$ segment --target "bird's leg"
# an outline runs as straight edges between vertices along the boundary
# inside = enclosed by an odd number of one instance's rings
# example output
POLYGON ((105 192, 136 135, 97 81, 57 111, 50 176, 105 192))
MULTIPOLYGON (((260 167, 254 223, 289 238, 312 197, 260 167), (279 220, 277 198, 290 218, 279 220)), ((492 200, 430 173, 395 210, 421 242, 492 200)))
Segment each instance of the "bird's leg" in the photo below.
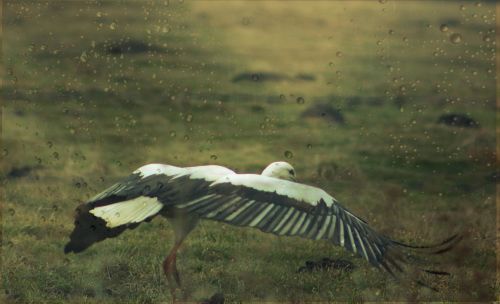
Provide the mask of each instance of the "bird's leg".
POLYGON ((187 298, 188 294, 181 286, 181 282, 179 272, 176 263, 176 254, 183 241, 194 227, 196 226, 199 220, 197 216, 190 215, 174 209, 172 213, 167 214, 167 220, 171 223, 175 236, 175 243, 169 254, 163 264, 165 274, 168 280, 173 299, 175 302, 175 296, 176 286, 182 292, 184 301, 187 298))
POLYGON ((165 275, 169 283, 169 286, 173 301, 175 302, 176 297, 175 296, 176 287, 181 288, 180 287, 180 278, 177 270, 176 263, 176 255, 179 248, 182 242, 182 240, 176 241, 168 256, 165 259, 163 263, 163 267, 165 275), (179 284, 176 286, 175 283, 179 284))
POLYGON ((173 275, 176 282, 179 287, 181 287, 181 282, 179 273, 177 269, 176 262, 176 255, 174 255, 173 261, 172 263, 173 275))

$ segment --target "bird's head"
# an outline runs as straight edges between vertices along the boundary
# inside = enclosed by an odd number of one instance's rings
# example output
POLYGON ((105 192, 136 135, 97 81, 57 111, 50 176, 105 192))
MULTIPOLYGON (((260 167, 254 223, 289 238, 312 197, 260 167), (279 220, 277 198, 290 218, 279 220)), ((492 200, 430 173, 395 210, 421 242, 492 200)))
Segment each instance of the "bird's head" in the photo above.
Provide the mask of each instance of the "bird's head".
POLYGON ((286 162, 281 161, 277 162, 274 162, 269 165, 262 171, 261 175, 275 178, 293 181, 296 181, 295 172, 294 168, 288 163, 286 162))

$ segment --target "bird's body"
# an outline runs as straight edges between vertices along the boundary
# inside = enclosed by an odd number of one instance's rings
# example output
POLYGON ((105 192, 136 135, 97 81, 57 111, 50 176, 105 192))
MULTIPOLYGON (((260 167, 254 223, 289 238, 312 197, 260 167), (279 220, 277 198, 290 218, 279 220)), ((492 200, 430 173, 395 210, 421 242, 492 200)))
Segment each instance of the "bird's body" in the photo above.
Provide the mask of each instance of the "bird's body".
POLYGON ((152 164, 141 167, 128 177, 95 196, 88 202, 79 206, 75 220, 75 227, 65 248, 65 252, 81 252, 94 243, 109 237, 115 237, 127 229, 132 229, 144 221, 148 221, 157 215, 162 215, 170 221, 175 233, 175 245, 162 265, 172 288, 174 279, 180 286, 180 280, 176 265, 176 252, 183 240, 196 225, 200 219, 214 220, 238 226, 253 227, 276 235, 299 236, 316 240, 323 239, 343 247, 365 259, 375 267, 385 270, 395 277, 403 273, 402 264, 410 264, 404 253, 404 249, 428 249, 441 252, 449 248, 458 238, 451 238, 436 246, 418 247, 406 245, 392 240, 376 232, 363 220, 353 214, 322 189, 294 182, 296 173, 290 164, 283 162, 271 163, 261 174, 238 174, 231 170, 220 166, 203 166, 182 168, 168 165, 152 164))

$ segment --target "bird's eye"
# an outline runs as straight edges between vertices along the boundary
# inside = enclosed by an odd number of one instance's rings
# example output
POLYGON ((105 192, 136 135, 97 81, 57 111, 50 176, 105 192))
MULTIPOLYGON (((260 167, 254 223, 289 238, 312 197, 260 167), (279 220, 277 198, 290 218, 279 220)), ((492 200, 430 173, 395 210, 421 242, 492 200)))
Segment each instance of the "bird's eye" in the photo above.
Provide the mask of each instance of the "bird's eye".
POLYGON ((289 173, 294 176, 295 174, 294 170, 292 169, 288 171, 290 172, 289 173))

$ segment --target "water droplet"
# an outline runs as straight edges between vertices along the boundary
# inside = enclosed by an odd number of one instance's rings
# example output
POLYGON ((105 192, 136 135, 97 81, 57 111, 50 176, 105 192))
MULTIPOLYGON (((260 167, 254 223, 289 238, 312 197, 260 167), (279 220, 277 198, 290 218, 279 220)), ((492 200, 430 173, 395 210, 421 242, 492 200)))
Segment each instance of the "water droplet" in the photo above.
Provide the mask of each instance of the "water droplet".
POLYGON ((115 22, 112 22, 109 27, 111 30, 115 30, 117 25, 116 24, 115 22))
POLYGON ((217 158, 217 155, 214 154, 210 156, 210 159, 215 160, 217 160, 218 156, 217 158))
POLYGON ((486 42, 490 42, 491 41, 491 37, 487 35, 486 34, 483 38, 483 41, 486 42))
POLYGON ((171 131, 170 133, 170 137, 176 137, 176 132, 175 131, 171 131))
POLYGON ((15 210, 13 208, 9 208, 8 211, 8 213, 12 216, 16 215, 15 214, 15 210))
POLYGON ((464 11, 466 9, 465 5, 461 5, 460 8, 460 10, 464 11))
POLYGON ((187 135, 186 135, 182 138, 187 141, 191 138, 187 135))
POLYGON ((337 52, 336 53, 337 58, 338 57, 342 57, 343 55, 343 53, 339 51, 337 52))
POLYGON ((441 24, 440 29, 441 32, 447 32, 449 28, 448 27, 446 24, 441 24))
POLYGON ((332 67, 334 66, 334 63, 333 62, 329 62, 329 66, 332 67))
POLYGON ((116 212, 115 215, 115 217, 120 217, 120 213, 118 212, 116 212))
POLYGON ((307 149, 311 149, 312 148, 312 144, 308 143, 310 144, 307 144, 306 148, 307 146, 307 149))
POLYGON ((455 44, 461 43, 462 41, 462 35, 458 33, 453 33, 450 37, 450 41, 455 44))
POLYGON ((80 182, 76 182, 75 185, 75 187, 80 188, 81 188, 81 183, 80 182))
POLYGON ((284 152, 284 156, 289 159, 293 157, 293 153, 291 151, 287 150, 284 152))
POLYGON ((403 40, 404 42, 408 42, 409 39, 405 36, 404 38, 403 36, 403 40))
POLYGON ((51 141, 48 141, 47 144, 49 148, 52 148, 53 144, 51 141))
POLYGON ((304 104, 305 102, 304 98, 302 97, 298 97, 296 100, 297 103, 300 104, 304 104))
POLYGON ((80 61, 84 63, 87 62, 87 55, 85 51, 83 51, 80 56, 80 61))
POLYGON ((389 35, 393 35, 394 34, 394 30, 390 29, 388 32, 389 35))
POLYGON ((284 94, 280 94, 279 98, 281 99, 279 100, 285 101, 286 100, 286 96, 284 94))

